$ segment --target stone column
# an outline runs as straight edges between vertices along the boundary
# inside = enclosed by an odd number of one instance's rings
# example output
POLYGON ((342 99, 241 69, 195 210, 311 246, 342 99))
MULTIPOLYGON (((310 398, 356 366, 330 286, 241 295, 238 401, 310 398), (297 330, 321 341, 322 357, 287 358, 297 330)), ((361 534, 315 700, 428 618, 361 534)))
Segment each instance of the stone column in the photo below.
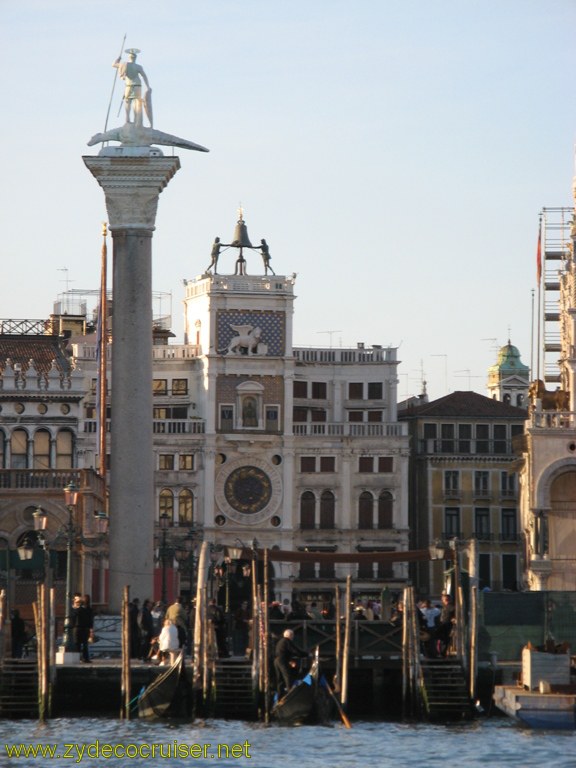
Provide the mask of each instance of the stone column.
POLYGON ((140 156, 111 156, 84 157, 84 162, 104 191, 113 243, 113 302, 111 390, 111 443, 109 557, 109 607, 116 612, 120 610, 124 585, 130 585, 130 595, 142 600, 153 597, 155 500, 154 495, 152 361, 152 283, 151 248, 159 194, 180 167, 179 158, 144 155, 140 156))

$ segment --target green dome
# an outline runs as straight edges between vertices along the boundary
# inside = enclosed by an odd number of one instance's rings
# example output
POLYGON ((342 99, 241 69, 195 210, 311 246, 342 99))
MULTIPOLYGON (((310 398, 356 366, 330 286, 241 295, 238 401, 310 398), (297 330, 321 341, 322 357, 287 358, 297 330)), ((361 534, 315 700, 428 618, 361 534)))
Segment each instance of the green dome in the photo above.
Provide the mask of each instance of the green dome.
POLYGON ((498 360, 494 368, 500 371, 500 373, 523 373, 528 374, 529 370, 529 367, 523 364, 520 359, 520 353, 517 347, 513 346, 509 341, 507 345, 503 346, 499 351, 498 360))

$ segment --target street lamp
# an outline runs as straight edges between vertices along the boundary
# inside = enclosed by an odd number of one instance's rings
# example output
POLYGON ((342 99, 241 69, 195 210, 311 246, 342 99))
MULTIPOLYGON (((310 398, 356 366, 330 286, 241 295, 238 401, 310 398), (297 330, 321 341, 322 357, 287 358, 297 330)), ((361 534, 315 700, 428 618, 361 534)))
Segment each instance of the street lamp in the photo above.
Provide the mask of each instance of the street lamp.
POLYGON ((72 620, 72 558, 74 539, 74 512, 78 501, 79 491, 76 485, 71 481, 64 489, 65 504, 68 511, 68 522, 64 530, 66 537, 67 554, 66 567, 66 598, 63 645, 65 651, 70 652, 74 650, 72 640, 71 626, 72 620))
POLYGON ((181 539, 175 550, 176 559, 181 566, 188 566, 188 578, 190 597, 192 597, 194 580, 194 570, 196 563, 196 533, 194 529, 190 528, 185 537, 181 539))
POLYGON ((167 531, 169 526, 170 518, 168 514, 165 512, 159 516, 159 521, 162 537, 160 552, 162 571, 161 596, 162 603, 166 606, 167 596, 166 573, 167 545, 167 531))

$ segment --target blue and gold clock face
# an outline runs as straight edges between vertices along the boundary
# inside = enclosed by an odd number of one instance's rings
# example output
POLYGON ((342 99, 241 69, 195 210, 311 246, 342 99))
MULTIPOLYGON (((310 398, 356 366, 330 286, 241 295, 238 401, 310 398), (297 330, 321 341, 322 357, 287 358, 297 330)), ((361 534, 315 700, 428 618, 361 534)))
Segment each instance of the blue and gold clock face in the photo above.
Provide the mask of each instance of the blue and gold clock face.
POLYGON ((272 487, 270 478, 262 469, 249 465, 237 468, 228 475, 224 484, 224 495, 229 505, 238 512, 244 514, 254 514, 263 510, 269 504, 272 494, 272 487))
POLYGON ((278 469, 267 458, 253 455, 248 460, 246 456, 238 457, 223 464, 218 471, 215 484, 215 498, 217 509, 227 517, 238 523, 248 525, 256 525, 278 513, 282 499, 282 477, 278 469))

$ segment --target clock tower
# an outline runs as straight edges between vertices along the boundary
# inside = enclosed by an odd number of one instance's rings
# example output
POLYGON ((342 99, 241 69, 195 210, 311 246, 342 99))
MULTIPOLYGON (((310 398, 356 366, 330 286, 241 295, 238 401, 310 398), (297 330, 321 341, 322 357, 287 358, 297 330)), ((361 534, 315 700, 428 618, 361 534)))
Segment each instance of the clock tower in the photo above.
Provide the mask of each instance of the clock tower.
POLYGON ((257 531, 260 546, 279 545, 283 530, 291 528, 290 516, 283 511, 291 508, 293 453, 292 421, 293 379, 292 325, 295 276, 276 275, 272 269, 270 251, 264 238, 257 247, 251 243, 241 210, 234 232, 229 244, 216 238, 212 247, 211 262, 203 274, 187 282, 185 298, 185 342, 199 346, 205 385, 201 391, 199 409, 205 416, 204 477, 203 519, 206 533, 231 544, 236 537, 251 542, 257 531))

